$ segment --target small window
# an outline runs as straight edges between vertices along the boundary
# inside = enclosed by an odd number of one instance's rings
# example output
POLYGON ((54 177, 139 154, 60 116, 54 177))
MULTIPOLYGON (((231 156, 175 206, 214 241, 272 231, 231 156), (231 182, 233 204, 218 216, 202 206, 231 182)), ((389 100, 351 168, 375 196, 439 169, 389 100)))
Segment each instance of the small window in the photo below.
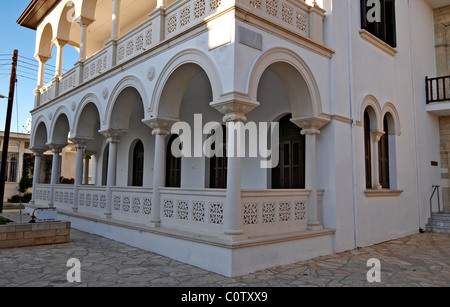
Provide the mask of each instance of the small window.
POLYGON ((361 28, 369 32, 395 49, 397 46, 395 12, 395 0, 376 0, 372 1, 368 0, 361 0, 361 28), (372 19, 376 17, 376 21, 372 19))

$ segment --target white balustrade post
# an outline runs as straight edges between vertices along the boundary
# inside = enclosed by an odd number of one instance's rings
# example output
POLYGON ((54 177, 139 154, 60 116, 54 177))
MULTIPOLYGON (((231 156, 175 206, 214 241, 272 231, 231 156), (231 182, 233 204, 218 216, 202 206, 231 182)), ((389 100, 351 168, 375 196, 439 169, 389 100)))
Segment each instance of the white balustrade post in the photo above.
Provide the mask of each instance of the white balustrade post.
POLYGON ((75 146, 77 154, 76 155, 75 177, 74 184, 74 192, 73 203, 72 208, 74 212, 78 212, 79 192, 79 187, 82 183, 83 169, 83 160, 85 153, 86 145, 88 140, 85 139, 75 138, 70 140, 76 144, 75 146))

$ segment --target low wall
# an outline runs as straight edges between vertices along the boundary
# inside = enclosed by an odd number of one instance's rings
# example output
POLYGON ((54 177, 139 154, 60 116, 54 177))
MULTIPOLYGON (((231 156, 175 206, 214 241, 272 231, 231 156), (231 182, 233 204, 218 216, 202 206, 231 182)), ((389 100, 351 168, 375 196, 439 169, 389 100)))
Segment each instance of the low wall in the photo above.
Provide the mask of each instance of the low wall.
POLYGON ((70 235, 71 223, 66 221, 59 221, 55 222, 33 223, 14 224, 0 225, 0 248, 9 248, 44 245, 67 243, 70 239, 70 235))

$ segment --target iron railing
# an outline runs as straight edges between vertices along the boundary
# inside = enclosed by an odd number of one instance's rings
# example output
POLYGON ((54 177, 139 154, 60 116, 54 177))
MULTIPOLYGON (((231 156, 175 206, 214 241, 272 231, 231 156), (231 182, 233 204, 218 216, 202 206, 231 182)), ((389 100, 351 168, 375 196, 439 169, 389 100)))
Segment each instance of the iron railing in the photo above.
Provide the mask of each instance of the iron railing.
POLYGON ((432 201, 434 196, 436 193, 437 191, 438 207, 438 213, 442 212, 441 211, 440 206, 440 197, 439 192, 440 186, 438 185, 433 185, 433 190, 432 194, 430 198, 430 232, 433 232, 433 211, 432 207, 433 203, 432 201))

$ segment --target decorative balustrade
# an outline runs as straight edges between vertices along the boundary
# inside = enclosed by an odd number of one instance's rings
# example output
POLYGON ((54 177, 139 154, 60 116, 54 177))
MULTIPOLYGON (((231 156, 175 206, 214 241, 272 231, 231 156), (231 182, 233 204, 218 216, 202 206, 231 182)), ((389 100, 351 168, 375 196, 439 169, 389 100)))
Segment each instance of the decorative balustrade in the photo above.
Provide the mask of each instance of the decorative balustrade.
POLYGON ((48 184, 38 184, 35 189, 35 193, 34 200, 36 205, 40 206, 47 207, 51 199, 50 185, 48 184))
POLYGON ((112 218, 115 219, 128 221, 145 224, 149 222, 150 220, 152 208, 152 189, 144 188, 127 187, 125 188, 112 188, 112 198, 113 202, 112 207, 112 218))
POLYGON ((76 66, 69 71, 64 74, 59 82, 59 95, 61 95, 65 93, 78 86, 79 83, 78 70, 76 66))
POLYGON ((226 195, 226 190, 207 190, 161 188, 161 225, 179 229, 196 231, 206 234, 223 234, 223 229, 224 208, 226 195))
POLYGON ((275 0, 243 0, 238 3, 251 12, 273 23, 287 28, 296 33, 308 36, 309 30, 309 13, 310 7, 303 1, 275 0))
MULTIPOLYGON (((307 190, 244 190, 241 197, 243 229, 245 235, 251 237, 307 231, 308 217, 308 202, 311 191, 307 190)), ((184 231, 209 235, 222 235, 223 231, 226 194, 226 190, 212 189, 194 189, 160 188, 161 200, 160 206, 161 226, 184 231)), ((146 225, 150 222, 152 211, 152 189, 132 187, 115 187, 111 189, 112 194, 111 217, 114 220, 146 225)), ((78 212, 90 216, 105 217, 107 206, 106 186, 90 186, 84 185, 78 187, 78 212)), ((58 210, 71 211, 74 204, 74 185, 55 185, 54 190, 53 204, 58 210)), ((36 188, 36 194, 35 201, 37 205, 47 207, 50 201, 50 184, 39 184, 36 188)), ((319 205, 319 219, 322 220, 322 201, 323 191, 319 191, 318 195, 319 205)))
POLYGON ((153 24, 151 18, 142 24, 118 39, 117 48, 117 56, 116 63, 119 64, 127 60, 137 56, 154 45, 153 34, 153 24))
POLYGON ((58 209, 67 210, 71 210, 73 206, 74 202, 74 189, 73 185, 56 185, 54 188, 54 195, 53 200, 54 206, 58 209))
POLYGON ((110 55, 109 48, 105 48, 101 50, 101 51, 84 61, 83 66, 83 82, 89 81, 95 77, 101 75, 105 71, 112 67, 109 63, 109 59, 110 55))
POLYGON ((173 3, 163 10, 155 10, 146 21, 121 37, 117 41, 108 43, 104 48, 63 75, 59 83, 54 81, 39 89, 38 106, 42 106, 52 100, 88 82, 123 63, 137 57, 145 51, 167 42, 183 33, 187 32, 204 22, 233 8, 237 8, 254 15, 272 24, 308 38, 317 43, 323 44, 323 25, 324 11, 316 6, 310 6, 301 0, 180 0, 173 3))
POLYGON ((78 212, 83 213, 91 214, 103 217, 106 210, 107 203, 106 202, 106 186, 79 186, 78 191, 78 212))
POLYGON ((307 229, 308 217, 308 201, 310 194, 309 190, 260 190, 256 191, 242 191, 242 200, 244 231, 247 235, 252 236, 302 231, 307 229))

